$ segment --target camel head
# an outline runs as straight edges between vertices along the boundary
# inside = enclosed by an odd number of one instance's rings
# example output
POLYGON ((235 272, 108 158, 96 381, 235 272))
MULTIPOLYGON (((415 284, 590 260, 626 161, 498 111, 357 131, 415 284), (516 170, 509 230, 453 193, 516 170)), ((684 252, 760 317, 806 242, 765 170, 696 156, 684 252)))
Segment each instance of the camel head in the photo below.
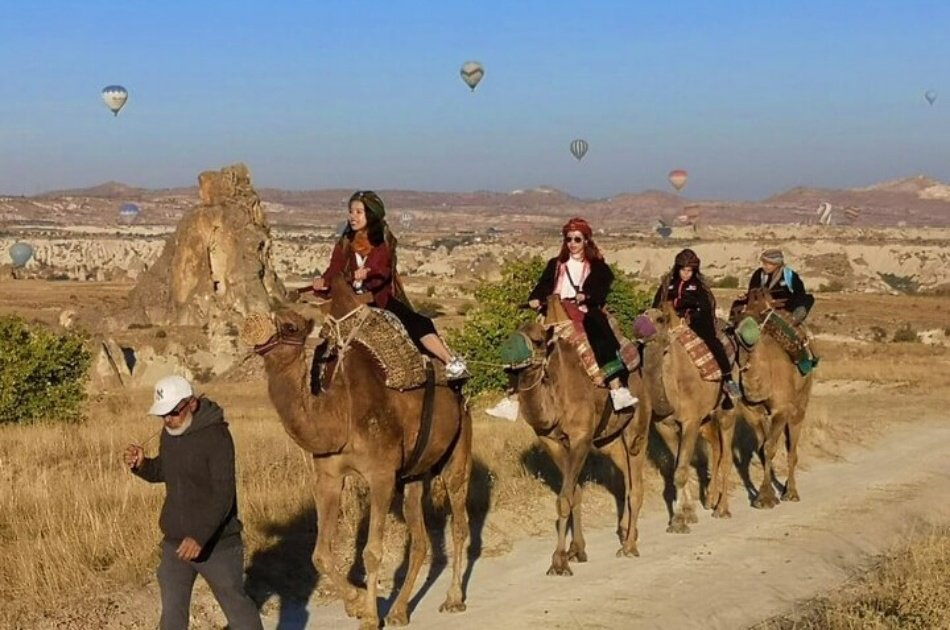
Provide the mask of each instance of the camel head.
POLYGON ((329 308, 329 315, 339 320, 352 312, 364 304, 358 298, 349 282, 348 283, 342 274, 338 274, 330 281, 330 288, 331 302, 329 308))
POLYGON ((267 355, 267 361, 281 365, 285 365, 297 360, 302 356, 305 342, 313 329, 314 321, 292 310, 284 308, 270 315, 255 313, 248 316, 245 321, 240 334, 241 341, 253 347, 256 354, 267 355))
POLYGON ((737 317, 737 321, 741 321, 744 317, 751 317, 761 324, 768 312, 772 310, 775 306, 768 293, 765 289, 759 288, 755 288, 748 292, 746 305, 737 317))

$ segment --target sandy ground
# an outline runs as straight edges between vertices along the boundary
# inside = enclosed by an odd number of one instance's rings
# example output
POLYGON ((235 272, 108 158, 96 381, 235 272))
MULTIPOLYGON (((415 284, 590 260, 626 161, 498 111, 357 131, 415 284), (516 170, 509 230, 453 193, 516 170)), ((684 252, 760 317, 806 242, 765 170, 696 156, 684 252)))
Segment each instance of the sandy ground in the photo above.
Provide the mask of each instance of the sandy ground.
MULTIPOLYGON (((715 521, 704 513, 689 535, 666 534, 666 514, 653 511, 645 514, 640 522, 641 558, 619 559, 613 556, 618 546, 614 532, 602 528, 588 535, 589 563, 574 566, 574 577, 546 577, 554 537, 523 540, 506 556, 475 561, 467 591, 468 611, 451 617, 438 612, 451 572, 442 570, 435 581, 423 586, 410 622, 413 628, 594 628, 740 628, 790 610, 797 601, 815 596, 835 587, 875 555, 883 552, 927 522, 950 521, 950 458, 950 430, 946 413, 936 411, 914 424, 895 427, 868 449, 851 449, 838 461, 818 464, 800 474, 803 502, 782 505, 771 511, 755 511, 735 488, 731 521, 715 521)), ((357 627, 338 604, 285 609, 266 619, 265 628, 357 627)))

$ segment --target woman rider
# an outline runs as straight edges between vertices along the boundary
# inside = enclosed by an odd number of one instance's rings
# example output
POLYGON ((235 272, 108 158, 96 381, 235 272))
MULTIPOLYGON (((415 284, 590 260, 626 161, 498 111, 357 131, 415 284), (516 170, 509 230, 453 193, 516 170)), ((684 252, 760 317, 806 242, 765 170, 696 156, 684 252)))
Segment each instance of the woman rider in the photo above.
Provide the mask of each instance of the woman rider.
POLYGON ((354 291, 372 301, 373 306, 390 311, 398 318, 419 350, 439 359, 446 365, 446 377, 451 381, 467 376, 467 367, 461 357, 452 354, 438 335, 431 319, 413 310, 408 304, 395 268, 395 240, 389 232, 385 220, 385 207, 381 198, 374 191, 358 191, 351 196, 348 207, 348 225, 333 250, 329 266, 323 275, 313 279, 313 289, 318 292, 328 292, 332 278, 342 273, 345 279, 352 284, 354 291))
POLYGON ((559 255, 550 259, 541 277, 529 297, 528 305, 537 310, 542 309, 542 301, 554 294, 558 295, 572 320, 581 321, 598 364, 604 372, 614 408, 618 411, 635 405, 638 399, 619 381, 624 367, 618 355, 619 345, 603 310, 613 279, 613 274, 592 238, 592 229, 588 222, 578 217, 570 220, 562 227, 563 241, 559 255))
POLYGON ((715 300, 700 271, 700 259, 692 249, 684 249, 676 255, 673 268, 670 273, 663 278, 653 300, 653 308, 660 308, 664 301, 670 301, 679 316, 685 318, 690 328, 706 343, 717 363, 723 376, 723 388, 730 396, 738 398, 741 394, 738 385, 733 380, 731 367, 725 350, 717 335, 715 327, 715 300))

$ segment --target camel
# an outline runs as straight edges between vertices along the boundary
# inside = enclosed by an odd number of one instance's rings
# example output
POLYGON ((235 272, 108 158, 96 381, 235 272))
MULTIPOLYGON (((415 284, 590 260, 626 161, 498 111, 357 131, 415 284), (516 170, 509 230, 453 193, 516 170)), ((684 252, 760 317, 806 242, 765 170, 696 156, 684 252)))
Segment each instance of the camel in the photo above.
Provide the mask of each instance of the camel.
MULTIPOLYGON (((752 503, 755 508, 774 508, 779 502, 773 486, 774 478, 773 464, 781 435, 785 436, 788 466, 788 475, 781 499, 788 501, 800 501, 800 496, 796 485, 795 473, 798 460, 797 448, 813 382, 813 373, 803 377, 778 341, 768 334, 762 334, 757 342, 750 347, 740 342, 738 358, 742 396, 739 406, 740 412, 755 432, 757 452, 762 463, 764 477, 752 503)), ((760 325, 774 305, 764 291, 756 289, 749 293, 748 302, 735 321, 751 317, 760 325)))
MULTIPOLYGON (((361 619, 363 629, 379 627, 376 591, 383 551, 384 524, 398 483, 404 483, 404 513, 410 536, 409 562, 405 580, 386 618, 387 625, 405 625, 409 622, 408 607, 413 587, 428 551, 428 537, 423 515, 423 497, 427 477, 432 477, 432 488, 444 487, 452 513, 453 573, 450 587, 440 611, 457 612, 466 610, 461 582, 463 550, 470 532, 466 507, 471 469, 472 419, 459 391, 448 387, 434 387, 431 433, 412 470, 404 470, 420 436, 424 388, 402 392, 384 387, 384 373, 372 355, 357 343, 339 350, 337 358, 324 369, 335 372, 331 382, 315 396, 310 393, 310 369, 305 360, 304 343, 313 328, 313 321, 287 308, 272 315, 277 332, 254 350, 263 355, 268 381, 269 395, 289 436, 304 450, 313 454, 313 491, 319 527, 313 562, 320 574, 328 577, 336 593, 343 598, 347 614, 361 619), (368 538, 362 556, 366 572, 366 588, 353 586, 336 567, 331 547, 335 538, 345 475, 358 474, 369 486, 370 511, 368 538)), ((333 281, 329 317, 339 321, 366 308, 339 277, 333 281)))
POLYGON ((645 342, 644 352, 645 410, 674 459, 669 471, 663 471, 668 495, 675 493, 668 533, 689 533, 689 524, 698 522, 693 501, 689 493, 688 480, 691 462, 700 431, 711 447, 711 477, 706 494, 705 507, 713 509, 712 517, 731 518, 728 500, 728 481, 732 468, 731 451, 735 426, 735 411, 721 408, 721 382, 703 380, 698 369, 682 344, 671 341, 670 332, 687 325, 676 313, 670 302, 664 301, 662 310, 651 309, 646 312, 657 326, 657 333, 645 342))
MULTIPOLYGON (((522 414, 561 473, 562 482, 556 503, 558 540, 547 575, 571 576, 570 561, 587 562, 587 557, 581 517, 582 489, 578 479, 590 452, 595 449, 606 454, 622 473, 624 482, 623 507, 619 516, 618 533, 621 545, 617 557, 638 556, 636 524, 643 499, 643 475, 648 427, 645 417, 637 409, 618 413, 613 410, 606 387, 596 387, 584 370, 577 352, 569 342, 553 334, 552 325, 569 321, 556 295, 548 300, 548 312, 544 325, 534 321, 524 325, 513 335, 523 335, 530 343, 534 357, 529 365, 511 370, 512 382, 517 392, 522 414), (568 524, 571 528, 571 544, 567 546, 568 524)), ((632 374, 628 386, 638 396, 641 384, 639 374, 632 374)))

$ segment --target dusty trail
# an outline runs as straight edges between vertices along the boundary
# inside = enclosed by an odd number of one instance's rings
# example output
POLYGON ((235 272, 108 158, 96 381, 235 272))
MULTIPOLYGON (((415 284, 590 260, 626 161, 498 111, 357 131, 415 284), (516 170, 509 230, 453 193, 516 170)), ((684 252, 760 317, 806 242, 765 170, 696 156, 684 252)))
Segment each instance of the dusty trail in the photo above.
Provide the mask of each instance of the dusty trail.
MULTIPOLYGON (((448 569, 427 591, 410 619, 412 628, 654 628, 742 628, 789 609, 794 602, 828 591, 847 577, 871 555, 884 552, 924 521, 950 522, 950 427, 945 414, 935 413, 922 422, 898 425, 868 449, 851 449, 841 461, 816 463, 800 474, 801 503, 784 503, 770 512, 750 508, 741 489, 733 489, 732 520, 716 521, 704 511, 689 535, 665 534, 666 514, 647 509, 640 524, 640 559, 615 559, 618 544, 612 530, 588 531, 588 564, 573 565, 573 578, 546 577, 554 541, 553 536, 520 541, 508 555, 476 561, 467 593, 468 611, 451 617, 437 612, 447 587, 448 569)), ((312 606, 306 611, 284 611, 283 620, 266 619, 266 628, 358 627, 343 614, 342 604, 335 602, 326 606, 312 606)))

